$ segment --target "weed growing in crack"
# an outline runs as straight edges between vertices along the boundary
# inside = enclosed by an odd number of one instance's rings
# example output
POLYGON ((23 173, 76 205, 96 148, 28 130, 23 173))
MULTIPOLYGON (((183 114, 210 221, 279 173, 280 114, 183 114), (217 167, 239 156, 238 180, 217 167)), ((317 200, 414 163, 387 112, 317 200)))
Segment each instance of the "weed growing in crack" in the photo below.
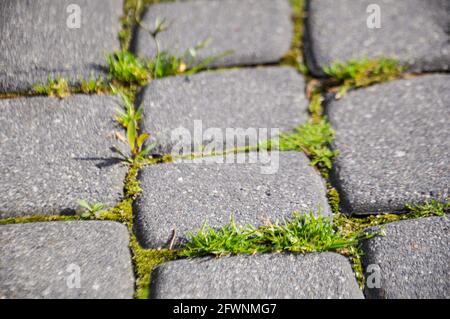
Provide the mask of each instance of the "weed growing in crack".
POLYGON ((334 86, 340 86, 339 91, 339 97, 346 93, 351 88, 355 88, 366 87, 373 84, 389 81, 400 77, 404 70, 397 60, 389 58, 382 58, 370 60, 366 58, 367 59, 356 60, 352 60, 346 63, 337 62, 326 68, 325 69, 325 73, 331 77, 334 86))
POLYGON ((100 203, 89 203, 88 201, 84 200, 80 200, 79 199, 78 204, 81 208, 79 214, 82 219, 100 219, 102 215, 105 211, 106 206, 104 204, 100 203))
POLYGON ((149 156, 151 151, 154 147, 156 143, 149 143, 145 145, 145 142, 150 138, 150 134, 146 133, 147 132, 140 133, 139 128, 139 123, 142 117, 143 110, 142 106, 136 109, 132 100, 123 92, 112 86, 113 92, 117 94, 122 98, 123 104, 123 110, 118 110, 116 118, 117 122, 121 124, 125 128, 127 137, 126 139, 130 150, 131 155, 128 155, 117 147, 113 147, 112 150, 117 154, 125 161, 129 163, 136 163, 144 161, 149 156))
POLYGON ((180 253, 181 256, 191 257, 211 255, 222 256, 232 254, 247 254, 273 252, 293 252, 304 253, 313 252, 336 251, 346 248, 356 246, 361 239, 376 236, 378 233, 353 233, 346 236, 340 233, 335 231, 331 218, 322 216, 315 216, 311 213, 307 214, 300 214, 296 213, 291 220, 280 223, 269 224, 256 228, 250 225, 241 226, 237 226, 232 218, 229 224, 219 229, 215 229, 205 224, 203 228, 196 234, 189 234, 187 243, 185 247, 180 253))

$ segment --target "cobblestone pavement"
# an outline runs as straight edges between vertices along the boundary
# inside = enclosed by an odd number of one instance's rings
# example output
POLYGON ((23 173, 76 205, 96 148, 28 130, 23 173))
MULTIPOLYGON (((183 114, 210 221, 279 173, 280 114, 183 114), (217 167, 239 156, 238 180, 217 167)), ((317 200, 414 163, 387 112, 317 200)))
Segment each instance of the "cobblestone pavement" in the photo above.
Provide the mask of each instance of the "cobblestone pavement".
POLYGON ((450 2, 446 0, 340 0, 227 0, 145 1, 146 6, 136 13, 128 8, 139 1, 123 0, 4 0, 0 2, 0 224, 0 298, 132 298, 143 294, 152 298, 450 298, 450 226, 447 218, 448 206, 439 217, 394 219, 410 207, 450 201, 450 2), (180 251, 206 223, 216 229, 224 226, 232 219, 237 224, 264 228, 289 219, 294 212, 309 213, 337 224, 343 214, 359 222, 383 218, 396 221, 371 228, 359 245, 361 262, 345 249, 314 249, 301 253, 275 247, 265 254, 235 254, 219 258, 204 255, 145 265, 139 254, 180 251), (150 61, 162 52, 172 57, 190 53, 191 61, 179 63, 174 76, 149 80, 144 84, 112 77, 106 57, 123 46, 143 61, 150 61), (339 79, 329 72, 336 62, 371 61, 385 57, 394 58, 405 67, 401 75, 350 88, 346 93, 339 92, 339 79), (122 86, 133 95, 135 108, 142 104, 139 132, 148 132, 155 145, 150 157, 141 162, 124 160, 115 148, 126 149, 131 129, 116 119, 123 100, 113 94, 122 86), (86 95, 74 88, 69 96, 52 97, 35 90, 36 84, 66 78, 69 90, 101 76, 107 85, 86 95), (317 143, 317 135, 307 137, 304 131, 329 122, 335 131, 335 138, 324 142, 320 150, 311 151, 310 144, 317 143), (287 146, 286 140, 295 129, 304 142, 297 147, 287 146), (215 57, 194 75, 184 71, 211 56, 215 57), (335 151, 339 153, 330 166, 315 160, 335 151), (161 29, 154 42, 148 28, 158 29, 160 19, 161 29), (324 115, 312 106, 323 100, 324 115), (204 48, 191 49, 208 38, 204 48), (182 145, 172 137, 183 135, 182 145), (198 157, 209 150, 213 157, 198 157), (272 153, 264 149, 270 139, 272 153), (333 199, 338 190, 340 207, 333 199))

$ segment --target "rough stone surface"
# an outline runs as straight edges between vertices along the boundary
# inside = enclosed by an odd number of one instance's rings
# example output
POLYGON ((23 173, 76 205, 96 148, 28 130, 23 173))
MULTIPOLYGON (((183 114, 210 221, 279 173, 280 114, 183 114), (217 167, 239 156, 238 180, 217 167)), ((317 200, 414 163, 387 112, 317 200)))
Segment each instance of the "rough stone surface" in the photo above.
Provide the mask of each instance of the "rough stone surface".
MULTIPOLYGON (((232 0, 210 1, 189 1, 174 3, 164 3, 151 6, 143 17, 143 24, 154 27, 157 18, 164 19, 170 24, 169 28, 158 36, 162 50, 167 51, 179 56, 183 55, 185 51, 199 44, 208 39, 211 41, 208 46, 198 51, 198 59, 202 60, 208 57, 222 55, 231 49, 232 53, 211 63, 211 66, 250 65, 265 63, 277 62, 286 54, 290 47, 293 27, 290 19, 291 11, 288 0, 232 0)), ((156 53, 155 43, 146 31, 140 28, 136 32, 134 50, 139 56, 154 57, 156 53)))
POLYGON ((381 21, 381 28, 367 28, 367 21, 373 12, 371 7, 367 14, 368 5, 374 4, 373 0, 343 0, 339 1, 329 0, 311 0, 309 4, 309 9, 307 23, 307 49, 308 61, 312 70, 316 74, 321 75, 323 68, 336 61, 347 61, 351 59, 360 59, 365 57, 374 58, 385 56, 397 57, 401 63, 408 65, 411 70, 418 71, 442 71, 450 69, 450 45, 449 36, 450 4, 449 0, 380 0, 375 3, 380 7, 381 21))
POLYGON ((309 161, 303 153, 291 152, 281 152, 278 157, 279 169, 276 171, 276 155, 272 154, 272 161, 274 169, 272 174, 264 174, 261 168, 269 165, 247 159, 245 163, 238 164, 233 157, 225 158, 225 164, 212 163, 218 158, 210 158, 206 163, 190 162, 166 164, 147 167, 141 172, 140 179, 143 191, 136 203, 136 231, 142 244, 147 247, 163 247, 172 239, 174 230, 176 237, 175 243, 183 242, 186 238, 186 233, 198 231, 206 221, 213 227, 223 226, 230 221, 230 216, 234 216, 236 223, 259 226, 268 220, 274 221, 292 217, 294 211, 316 213, 320 210, 321 215, 330 215, 330 209, 327 203, 324 185, 318 173, 309 165, 309 161))
POLYGON ((20 0, 1 0, 0 5, 0 78, 0 92, 12 92, 28 90, 36 83, 46 83, 49 75, 55 77, 59 75, 68 78, 73 82, 82 78, 103 74, 106 54, 119 49, 119 43, 117 35, 120 28, 119 18, 122 13, 123 0, 42 0, 38 1, 20 0), (81 21, 80 28, 68 28, 75 22, 74 18, 78 11, 73 5, 79 6, 81 21))
POLYGON ((62 100, 48 97, 40 97, 0 100, 0 218, 25 215, 71 213, 77 208, 77 200, 84 199, 93 202, 101 202, 108 205, 113 205, 120 200, 123 192, 123 181, 127 170, 126 166, 120 163, 110 149, 115 144, 114 133, 121 130, 114 120, 117 101, 111 97, 77 95, 62 100))
POLYGON ((0 226, 0 298, 133 298, 134 283, 130 252, 128 246, 129 237, 126 227, 118 223, 84 221, 82 222, 55 222, 6 225, 0 226), (74 287, 77 283, 76 276, 80 274, 79 288, 74 287))
MULTIPOLYGON (((292 68, 284 68, 269 67, 262 68, 214 72, 205 72, 188 77, 180 76, 154 81, 148 86, 143 96, 143 101, 145 108, 143 123, 144 128, 154 136, 159 146, 154 150, 164 153, 174 152, 173 146, 179 145, 178 129, 183 128, 187 130, 191 136, 191 140, 195 139, 194 130, 194 121, 200 120, 202 127, 197 126, 199 140, 191 142, 195 145, 215 144, 219 139, 216 134, 216 139, 211 139, 207 135, 207 130, 213 128, 219 129, 225 140, 226 128, 237 129, 241 128, 245 130, 252 128, 259 132, 262 140, 269 138, 275 132, 272 128, 278 128, 282 131, 287 131, 296 127, 308 118, 307 108, 309 103, 304 94, 304 81, 298 73, 292 68), (264 133, 260 128, 268 129, 264 133)), ((235 144, 225 146, 230 149, 242 144, 237 142, 235 144)), ((246 131, 235 134, 245 138, 246 131)), ((250 140, 247 145, 252 145, 250 140)))
POLYGON ((381 283, 380 288, 365 289, 366 296, 370 298, 385 298, 392 299, 439 298, 450 299, 450 293, 450 220, 446 217, 433 217, 424 219, 402 221, 389 224, 384 227, 387 236, 378 236, 363 242, 363 249, 365 253, 363 260, 364 269, 368 270, 368 265, 377 265, 371 269, 365 274, 373 277, 374 272, 380 270, 381 283))
POLYGON ((352 213, 364 213, 402 210, 406 204, 423 202, 431 198, 444 199, 449 198, 450 172, 449 168, 450 156, 449 152, 450 146, 450 75, 429 75, 377 85, 369 88, 350 92, 341 100, 332 102, 327 106, 331 123, 336 130, 335 147, 341 152, 335 162, 333 178, 340 191, 344 209, 352 213))
POLYGON ((217 259, 206 258, 193 260, 183 260, 166 263, 156 268, 152 276, 152 280, 149 297, 158 299, 177 298, 244 299, 289 299, 364 298, 358 286, 350 264, 345 257, 332 253, 322 253, 320 254, 297 255, 291 254, 267 254, 261 255, 225 257, 217 259))

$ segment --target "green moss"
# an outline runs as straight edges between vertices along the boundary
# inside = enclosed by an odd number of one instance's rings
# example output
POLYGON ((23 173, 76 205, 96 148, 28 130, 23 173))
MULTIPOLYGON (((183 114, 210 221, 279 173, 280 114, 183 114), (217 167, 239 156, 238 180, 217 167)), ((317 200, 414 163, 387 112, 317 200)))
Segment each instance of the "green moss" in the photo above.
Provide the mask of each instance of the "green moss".
POLYGON ((139 244, 137 240, 133 234, 130 246, 133 253, 133 262, 135 266, 136 285, 135 298, 138 299, 147 299, 149 294, 149 287, 151 279, 151 272, 156 266, 160 264, 177 258, 177 252, 173 250, 167 250, 143 249, 139 244))
POLYGON ((32 92, 36 94, 62 98, 66 97, 71 95, 71 91, 69 85, 69 81, 61 77, 52 78, 54 77, 49 77, 46 84, 34 84, 32 87, 32 92))
POLYGON ((327 196, 329 204, 333 213, 336 214, 340 212, 340 197, 338 191, 329 183, 327 183, 327 196))
POLYGON ((0 220, 0 225, 15 224, 26 223, 41 222, 64 221, 70 221, 79 220, 82 218, 78 216, 53 215, 31 215, 33 216, 13 217, 1 219, 0 220))
POLYGON ((73 94, 83 93, 84 94, 98 94, 109 93, 110 91, 108 84, 104 79, 100 77, 96 78, 92 76, 88 79, 80 79, 79 84, 71 85, 69 80, 65 78, 59 77, 54 78, 49 76, 47 83, 43 84, 33 84, 31 91, 28 95, 44 95, 53 97, 64 98, 69 96, 73 94))
POLYGON ((305 75, 308 74, 308 70, 304 61, 302 53, 303 47, 302 38, 303 40, 304 26, 304 16, 305 0, 290 0, 290 4, 292 9, 292 19, 294 28, 293 31, 293 35, 290 49, 286 55, 283 58, 281 62, 282 65, 287 65, 295 67, 299 72, 305 75))
POLYGON ((335 86, 340 86, 339 91, 340 95, 344 94, 348 89, 353 88, 367 87, 367 86, 392 80, 399 78, 403 74, 404 69, 397 60, 389 58, 380 58, 371 60, 368 59, 352 60, 346 63, 337 62, 325 69, 325 73, 329 75, 332 79, 332 84, 335 86))

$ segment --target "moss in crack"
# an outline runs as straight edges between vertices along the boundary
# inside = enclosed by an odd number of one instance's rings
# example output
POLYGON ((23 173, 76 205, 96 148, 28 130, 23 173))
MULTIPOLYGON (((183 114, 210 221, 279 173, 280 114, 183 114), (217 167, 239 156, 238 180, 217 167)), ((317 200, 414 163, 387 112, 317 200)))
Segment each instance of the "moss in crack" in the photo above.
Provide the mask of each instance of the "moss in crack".
MULTIPOLYGON (((364 232, 369 228, 386 224, 397 221, 412 219, 424 218, 434 216, 443 216, 446 214, 450 213, 450 202, 441 202, 434 200, 429 201, 418 205, 406 205, 404 214, 385 214, 373 215, 362 217, 353 217, 340 213, 335 213, 333 219, 333 224, 337 232, 338 232, 344 236, 350 236, 364 232)), ((352 264, 355 275, 361 288, 364 288, 365 280, 361 259, 363 252, 359 245, 339 251, 344 255, 348 256, 352 264)))
POLYGON ((338 98, 347 92, 350 88, 359 88, 396 79, 401 76, 405 69, 396 59, 383 57, 378 59, 369 59, 351 60, 345 63, 337 62, 326 68, 324 72, 332 78, 326 82, 326 86, 335 88, 330 89, 338 93, 338 98))
POLYGON ((27 223, 40 222, 67 221, 72 221, 81 220, 81 216, 75 216, 69 215, 71 216, 61 215, 31 215, 29 216, 16 217, 12 217, 1 219, 0 220, 0 225, 15 224, 27 223))
POLYGON ((281 62, 282 65, 287 65, 295 67, 301 74, 307 75, 309 71, 304 61, 302 53, 303 47, 302 41, 304 29, 304 16, 305 0, 290 0, 290 3, 292 11, 292 19, 294 28, 293 31, 293 36, 290 49, 286 55, 283 58, 281 62))
POLYGON ((77 94, 81 93, 86 94, 102 94, 110 92, 107 81, 101 77, 96 77, 92 75, 89 79, 79 79, 77 84, 71 84, 71 81, 65 78, 58 76, 54 78, 50 76, 45 84, 33 84, 31 91, 27 95, 43 95, 53 97, 64 98, 69 96, 73 94, 77 94))

